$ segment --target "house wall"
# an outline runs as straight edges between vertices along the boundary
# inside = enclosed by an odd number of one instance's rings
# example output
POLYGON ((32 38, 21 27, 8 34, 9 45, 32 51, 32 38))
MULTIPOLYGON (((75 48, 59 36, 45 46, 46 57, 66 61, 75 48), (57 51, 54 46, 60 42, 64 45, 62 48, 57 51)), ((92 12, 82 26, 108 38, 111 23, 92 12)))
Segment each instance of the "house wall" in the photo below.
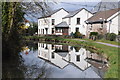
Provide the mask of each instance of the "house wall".
POLYGON ((69 36, 72 32, 75 33, 76 32, 76 28, 79 28, 79 32, 84 35, 86 35, 86 27, 87 25, 85 23, 86 20, 92 16, 92 14, 87 11, 84 9, 78 13, 74 16, 70 18, 66 18, 62 20, 67 22, 67 25, 68 23, 70 28, 69 31, 69 36), (80 24, 77 24, 77 18, 80 18, 80 24))
POLYGON ((48 28, 48 34, 52 34, 52 28, 54 28, 54 25, 52 25, 52 19, 55 19, 55 25, 56 25, 62 22, 62 21, 66 21, 69 26, 69 36, 72 32, 75 33, 76 32, 76 28, 79 28, 79 32, 84 35, 86 35, 87 30, 87 26, 85 22, 88 18, 89 18, 94 14, 92 14, 84 9, 78 13, 74 16, 69 18, 67 18, 61 19, 64 17, 69 14, 67 13, 69 12, 67 12, 62 9, 61 10, 57 12, 50 17, 42 19, 38 19, 38 34, 43 34, 43 30, 44 30, 44 34, 46 34, 46 32, 45 28, 48 28), (77 18, 80 18, 80 24, 77 24, 77 18))
POLYGON ((108 22, 107 25, 107 32, 110 33, 114 33, 118 35, 118 31, 120 26, 119 25, 118 23, 119 21, 118 22, 120 14, 116 16, 112 19, 111 18, 111 22, 108 22))
POLYGON ((118 15, 113 14, 115 15, 111 17, 107 20, 111 20, 112 21, 107 21, 109 22, 103 24, 103 28, 102 27, 101 28, 102 24, 98 23, 99 24, 91 24, 93 25, 89 24, 87 26, 87 37, 89 37, 90 32, 98 32, 100 34, 113 33, 117 34, 118 36, 119 24, 118 25, 119 20, 118 22, 120 14, 118 15), (100 29, 102 28, 102 30, 100 29), (92 26, 92 27, 91 28, 91 26, 92 26))
POLYGON ((107 32, 107 24, 105 23, 102 24, 100 23, 96 24, 88 24, 87 27, 87 37, 89 37, 91 31, 92 32, 98 32, 100 34, 106 34, 107 32))
POLYGON ((53 29, 54 25, 52 25, 52 19, 55 19, 55 25, 60 24, 58 23, 62 22, 62 18, 66 16, 67 14, 68 16, 68 12, 64 11, 66 10, 61 9, 61 10, 57 12, 52 15, 51 16, 51 17, 44 18, 40 19, 38 19, 38 34, 43 34, 43 31, 42 33, 41 29, 45 29, 44 30, 44 34, 46 34, 45 28, 48 28, 48 34, 52 34, 52 27, 53 29))

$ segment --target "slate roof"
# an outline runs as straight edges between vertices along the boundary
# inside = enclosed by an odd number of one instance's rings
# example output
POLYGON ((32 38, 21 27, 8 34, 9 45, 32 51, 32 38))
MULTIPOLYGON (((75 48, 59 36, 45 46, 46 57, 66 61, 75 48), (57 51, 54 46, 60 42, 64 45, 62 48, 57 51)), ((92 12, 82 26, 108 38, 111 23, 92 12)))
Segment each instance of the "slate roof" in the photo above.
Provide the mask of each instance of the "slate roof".
POLYGON ((50 16, 59 11, 62 9, 66 11, 67 12, 69 12, 64 9, 65 8, 60 8, 60 9, 55 10, 50 13, 45 15, 45 16, 38 18, 38 19, 50 17, 50 16))
POLYGON ((101 21, 106 20, 117 12, 120 11, 120 8, 115 8, 117 9, 113 9, 104 11, 97 12, 94 16, 91 17, 86 21, 90 22, 101 21))
POLYGON ((74 11, 69 12, 69 14, 63 18, 69 18, 74 16, 78 13, 84 9, 92 14, 91 12, 84 8, 79 9, 74 11))
POLYGON ((55 10, 52 12, 48 14, 47 14, 43 17, 38 18, 38 19, 50 17, 50 16, 59 11, 62 9, 63 9, 70 14, 68 14, 68 15, 63 18, 67 18, 75 16, 78 12, 79 12, 84 9, 92 14, 91 12, 84 8, 79 9, 74 11, 69 11, 69 12, 64 9, 65 8, 61 8, 56 10, 55 10))
POLYGON ((57 28, 60 27, 60 28, 63 27, 69 27, 69 26, 65 21, 60 23, 54 26, 57 28))

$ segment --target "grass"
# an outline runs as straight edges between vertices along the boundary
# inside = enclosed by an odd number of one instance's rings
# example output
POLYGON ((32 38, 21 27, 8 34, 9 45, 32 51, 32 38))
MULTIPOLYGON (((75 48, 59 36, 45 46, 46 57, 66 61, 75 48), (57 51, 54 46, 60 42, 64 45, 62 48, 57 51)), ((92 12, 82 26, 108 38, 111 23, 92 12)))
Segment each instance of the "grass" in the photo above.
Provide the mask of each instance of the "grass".
MULTIPOLYGON (((107 46, 102 44, 96 43, 95 42, 91 40, 85 39, 83 39, 88 41, 89 42, 82 41, 71 39, 66 39, 58 37, 53 37, 55 38, 51 37, 43 37, 41 38, 45 38, 55 40, 64 41, 62 42, 66 41, 70 43, 69 44, 73 45, 71 44, 76 45, 81 46, 81 45, 85 47, 86 48, 92 48, 91 52, 92 51, 93 51, 97 53, 100 53, 107 57, 109 60, 109 66, 111 67, 109 67, 107 72, 106 72, 104 77, 107 78, 118 78, 118 48, 114 47, 107 46)), ((103 42, 111 43, 111 44, 117 44, 116 42, 112 42, 112 43, 110 42, 112 41, 108 41, 102 40, 104 41, 100 40, 103 42)), ((40 37, 36 37, 39 38, 40 38, 40 37)))

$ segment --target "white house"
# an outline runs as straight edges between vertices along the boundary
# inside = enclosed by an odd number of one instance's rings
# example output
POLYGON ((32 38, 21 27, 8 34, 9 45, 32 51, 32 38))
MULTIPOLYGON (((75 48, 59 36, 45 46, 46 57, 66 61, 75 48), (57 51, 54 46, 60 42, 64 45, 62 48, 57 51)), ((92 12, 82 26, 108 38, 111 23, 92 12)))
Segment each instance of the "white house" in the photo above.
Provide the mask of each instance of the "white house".
POLYGON ((62 8, 54 11, 49 15, 42 17, 41 16, 38 20, 38 32, 39 36, 41 34, 55 34, 55 29, 54 31, 55 27, 54 26, 60 23, 61 21, 62 23, 62 18, 66 16, 67 14, 68 16, 68 12, 64 9, 62 8))
POLYGON ((63 58, 63 59, 69 62, 70 63, 71 63, 75 66, 83 71, 90 67, 92 65, 90 64, 85 60, 87 57, 87 50, 83 48, 80 48, 77 52, 74 47, 73 50, 72 50, 68 53, 70 54, 63 58))
POLYGON ((98 32, 100 34, 113 33, 118 34, 118 32, 120 29, 120 25, 118 24, 119 20, 120 12, 120 8, 118 8, 114 9, 108 10, 97 12, 94 16, 90 17, 87 21, 86 19, 87 26, 88 24, 87 29, 87 33, 89 34, 87 34, 89 37, 90 32, 98 32))
POLYGON ((69 12, 62 8, 61 9, 54 11, 54 12, 47 16, 42 17, 38 19, 38 35, 44 34, 45 36, 45 34, 56 35, 71 35, 71 33, 76 33, 74 32, 79 31, 81 34, 86 35, 87 30, 86 32, 87 27, 85 26, 87 26, 85 22, 86 20, 92 16, 94 15, 91 13, 91 12, 84 8, 74 11, 69 12))

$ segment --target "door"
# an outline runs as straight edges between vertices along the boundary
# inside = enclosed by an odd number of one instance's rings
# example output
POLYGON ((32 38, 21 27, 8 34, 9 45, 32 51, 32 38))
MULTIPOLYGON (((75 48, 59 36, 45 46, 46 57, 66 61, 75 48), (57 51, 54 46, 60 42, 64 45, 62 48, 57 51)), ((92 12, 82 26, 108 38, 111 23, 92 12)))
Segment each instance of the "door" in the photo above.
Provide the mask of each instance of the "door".
POLYGON ((63 33, 62 31, 63 35, 68 35, 68 28, 64 28, 62 29, 63 33))

